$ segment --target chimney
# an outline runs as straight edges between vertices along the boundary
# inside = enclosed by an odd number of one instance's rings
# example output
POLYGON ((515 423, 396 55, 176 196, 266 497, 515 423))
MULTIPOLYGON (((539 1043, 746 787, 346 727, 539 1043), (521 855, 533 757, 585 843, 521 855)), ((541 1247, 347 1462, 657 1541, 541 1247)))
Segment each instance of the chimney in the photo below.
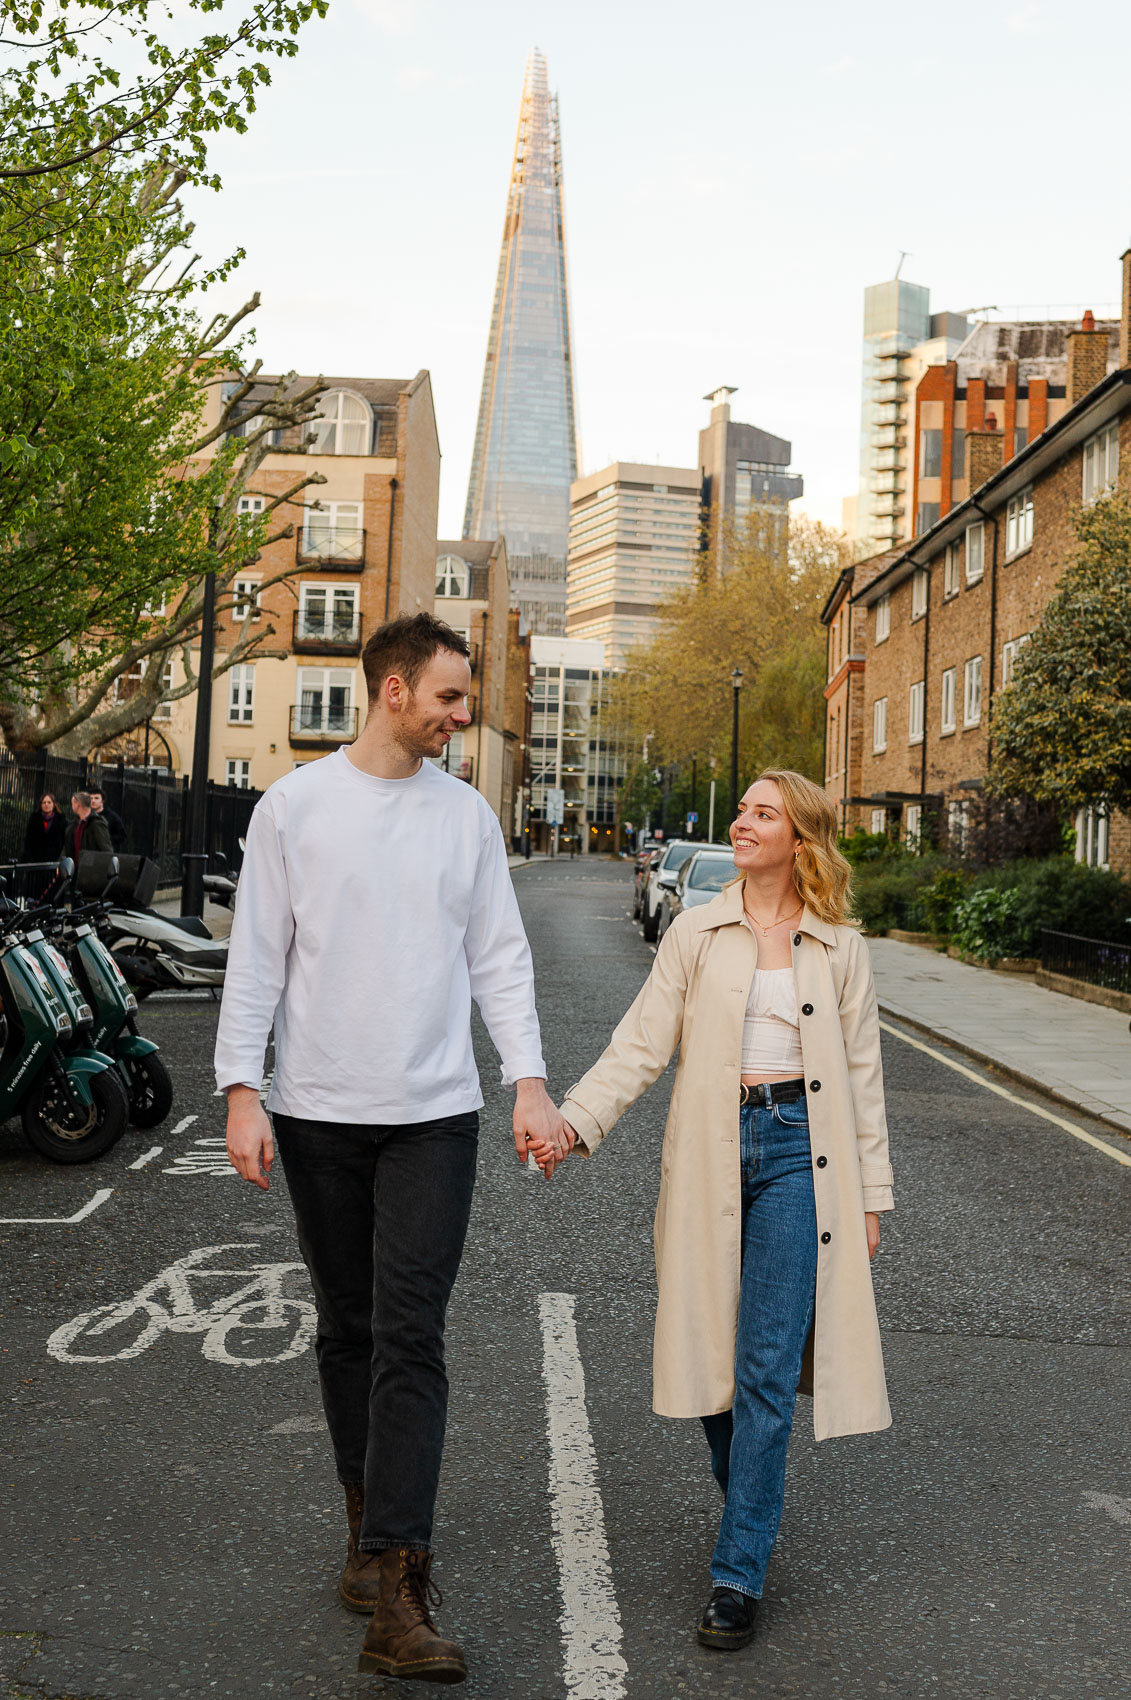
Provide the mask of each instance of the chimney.
POLYGON ((1066 396, 1068 409, 1074 405, 1107 375, 1108 335, 1106 331, 1096 329, 1093 313, 1089 309, 1084 315, 1080 329, 1069 333, 1067 340, 1067 361, 1066 396))
POLYGON ((1003 437, 996 429, 973 431, 967 430, 965 438, 965 466, 966 496, 971 495, 995 473, 1002 468, 1003 437))
POLYGON ((1121 368, 1131 366, 1131 246, 1122 254, 1122 299, 1119 344, 1119 364, 1121 368))

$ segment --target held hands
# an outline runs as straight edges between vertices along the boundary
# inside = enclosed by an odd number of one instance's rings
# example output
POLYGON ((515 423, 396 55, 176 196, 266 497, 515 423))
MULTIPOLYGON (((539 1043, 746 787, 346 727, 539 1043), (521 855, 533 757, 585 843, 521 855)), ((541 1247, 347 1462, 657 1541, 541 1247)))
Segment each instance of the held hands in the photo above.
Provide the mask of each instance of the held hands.
POLYGON ((574 1130, 564 1120, 547 1093, 544 1080, 535 1076, 518 1080, 513 1121, 513 1129, 517 1158, 524 1164, 531 1153, 547 1180, 573 1148, 577 1138, 574 1130))
POLYGON ((274 1145, 271 1124, 257 1092, 246 1084, 227 1088, 228 1106, 226 1140, 228 1160, 241 1176, 264 1190, 268 1189, 268 1176, 274 1160, 274 1145))
POLYGON ((874 1258, 880 1242, 880 1221, 879 1214, 874 1212, 865 1212, 865 1219, 868 1253, 870 1261, 874 1258))

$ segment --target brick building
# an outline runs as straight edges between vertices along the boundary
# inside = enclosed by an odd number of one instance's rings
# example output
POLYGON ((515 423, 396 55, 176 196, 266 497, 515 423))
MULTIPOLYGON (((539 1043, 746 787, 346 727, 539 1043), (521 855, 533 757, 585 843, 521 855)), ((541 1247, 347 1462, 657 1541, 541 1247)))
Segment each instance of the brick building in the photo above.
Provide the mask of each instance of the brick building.
MULTIPOLYGON (((827 643, 826 790, 838 803, 845 826, 896 832, 914 842, 928 823, 960 848, 967 836, 991 757, 991 716, 995 694, 1008 684, 1015 656, 1040 619, 1074 550, 1073 513, 1115 489, 1131 490, 1131 248, 1123 257, 1123 301, 1115 369, 1109 372, 1110 333, 1088 316, 1066 339, 1066 407, 1057 419, 1018 445, 1000 420, 962 427, 965 494, 912 543, 859 563, 842 574, 823 612, 827 643)), ((1077 823, 1080 859, 1131 867, 1131 829, 1122 817, 1108 823, 1085 811, 1077 823)))
POLYGON ((468 704, 473 723, 452 738, 439 765, 467 780, 486 797, 508 836, 514 831, 517 747, 521 740, 521 721, 518 730, 507 724, 508 607, 510 594, 505 541, 465 539, 437 544, 434 613, 464 635, 471 649, 472 691, 468 704))

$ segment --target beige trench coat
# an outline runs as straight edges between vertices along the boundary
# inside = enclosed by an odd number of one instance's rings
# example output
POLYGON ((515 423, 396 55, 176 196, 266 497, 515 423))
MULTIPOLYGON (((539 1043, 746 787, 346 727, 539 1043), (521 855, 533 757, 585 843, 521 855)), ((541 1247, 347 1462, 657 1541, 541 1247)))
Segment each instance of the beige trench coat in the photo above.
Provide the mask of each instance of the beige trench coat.
MULTIPOLYGON (((663 1416, 693 1417, 727 1410, 733 1403, 740 1264, 741 1202, 739 1092, 743 1021, 758 951, 755 936, 743 920, 742 881, 735 881, 711 902, 679 914, 660 944, 651 974, 600 1058, 569 1093, 561 1109, 589 1156, 623 1113, 663 1072, 678 1044, 680 1052, 663 1144, 655 1237, 658 1297, 654 1342, 654 1409, 663 1416)), ((806 910, 791 937, 814 1166, 818 1252, 815 1320, 801 1385, 814 1396, 815 1439, 883 1429, 891 1423, 866 1241, 864 1211, 884 1212, 893 1206, 875 994, 867 945, 855 929, 824 923, 806 910)))

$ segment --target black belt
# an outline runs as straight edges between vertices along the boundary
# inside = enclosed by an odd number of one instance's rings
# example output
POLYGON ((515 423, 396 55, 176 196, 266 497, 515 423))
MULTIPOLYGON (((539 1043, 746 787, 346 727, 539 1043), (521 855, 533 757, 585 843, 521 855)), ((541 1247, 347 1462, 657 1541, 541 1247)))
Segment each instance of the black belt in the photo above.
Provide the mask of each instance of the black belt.
POLYGON ((805 1079, 793 1079, 779 1082, 750 1085, 744 1083, 740 1085, 740 1104, 757 1103, 768 1108, 777 1103, 793 1103, 805 1097, 805 1079))

